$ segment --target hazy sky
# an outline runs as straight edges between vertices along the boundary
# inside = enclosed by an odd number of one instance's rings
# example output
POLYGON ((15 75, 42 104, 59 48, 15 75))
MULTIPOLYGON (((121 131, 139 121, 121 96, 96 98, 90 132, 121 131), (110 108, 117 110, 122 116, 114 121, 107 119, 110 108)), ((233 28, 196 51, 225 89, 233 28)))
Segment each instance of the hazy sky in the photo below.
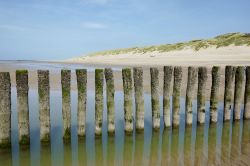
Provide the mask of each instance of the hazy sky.
POLYGON ((231 32, 250 32, 250 0, 0 0, 0 60, 15 59, 53 60, 60 59, 65 59, 76 56, 83 55, 90 52, 110 49, 170 43, 178 42, 200 38, 209 38, 221 34, 231 32))

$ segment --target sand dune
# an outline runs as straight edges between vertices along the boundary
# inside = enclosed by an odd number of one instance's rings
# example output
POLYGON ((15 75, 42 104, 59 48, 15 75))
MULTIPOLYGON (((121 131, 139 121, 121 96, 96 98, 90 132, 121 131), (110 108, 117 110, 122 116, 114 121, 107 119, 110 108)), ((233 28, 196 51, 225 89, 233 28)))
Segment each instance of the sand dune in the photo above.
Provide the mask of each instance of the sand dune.
POLYGON ((109 55, 103 55, 89 56, 69 59, 65 62, 76 63, 94 64, 101 65, 103 64, 108 65, 114 65, 137 66, 148 66, 177 65, 181 65, 185 66, 192 65, 198 66, 201 65, 230 65, 228 64, 235 65, 250 65, 250 46, 239 46, 229 45, 231 46, 216 48, 215 46, 204 49, 200 49, 198 52, 190 48, 186 48, 182 50, 166 52, 156 52, 158 51, 143 53, 134 53, 132 52, 123 54, 109 55))

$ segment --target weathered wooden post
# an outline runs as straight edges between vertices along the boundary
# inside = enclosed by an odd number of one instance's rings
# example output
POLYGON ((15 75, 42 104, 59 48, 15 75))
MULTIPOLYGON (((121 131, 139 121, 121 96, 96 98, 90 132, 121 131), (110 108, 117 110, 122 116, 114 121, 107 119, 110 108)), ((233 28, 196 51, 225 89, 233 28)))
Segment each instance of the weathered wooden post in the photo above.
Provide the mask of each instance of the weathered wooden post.
POLYGON ((134 88, 135 93, 135 97, 136 115, 136 129, 137 131, 141 131, 144 130, 144 100, 143 83, 143 69, 140 67, 137 67, 133 68, 134 88))
POLYGON ((156 130, 160 129, 160 110, 159 93, 159 70, 156 68, 150 68, 151 80, 151 97, 152 111, 152 115, 153 119, 152 124, 153 122, 153 128, 156 130))
POLYGON ((172 80, 173 71, 173 67, 171 66, 164 66, 164 79, 163 96, 163 109, 164 125, 165 127, 169 127, 171 126, 170 107, 170 92, 172 80))
POLYGON ((78 101, 77 118, 77 123, 78 137, 83 137, 85 136, 86 126, 86 115, 87 91, 87 70, 85 69, 77 69, 76 71, 77 81, 78 97, 78 101))
POLYGON ((29 89, 28 82, 28 71, 26 70, 17 70, 16 73, 16 78, 17 96, 17 100, 18 118, 19 138, 19 143, 22 145, 29 145, 30 143, 30 134, 29 117, 29 113, 28 94, 29 89))
POLYGON ((194 67, 188 67, 188 77, 186 93, 186 104, 185 102, 186 106, 186 125, 192 125, 193 117, 192 106, 192 102, 194 97, 195 87, 197 80, 197 69, 194 67))
POLYGON ((63 138, 64 142, 68 142, 71 138, 71 90, 71 71, 69 70, 61 70, 61 77, 62 95, 62 106, 63 124, 63 138))
POLYGON ((11 87, 10 74, 7 72, 0 72, 0 148, 6 148, 11 146, 11 87))
POLYGON ((238 66, 236 70, 235 77, 235 86, 234 103, 234 120, 240 120, 241 112, 241 107, 243 92, 244 73, 244 67, 242 66, 238 66))
POLYGON ((244 103, 244 119, 250 119, 250 66, 247 66, 246 69, 246 77, 245 88, 244 103))
POLYGON ((113 72, 111 68, 106 68, 105 71, 106 87, 107 104, 108 120, 108 132, 109 134, 113 134, 115 131, 115 106, 114 95, 115 91, 114 84, 114 79, 113 72))
POLYGON ((198 70, 198 84, 197 101, 197 118, 198 124, 202 124, 205 123, 205 110, 206 94, 206 85, 208 76, 207 75, 207 68, 205 67, 199 67, 198 70))
POLYGON ((104 73, 103 69, 95 69, 95 134, 96 136, 100 136, 102 134, 102 130, 103 114, 103 89, 104 77, 104 73))
POLYGON ((217 121, 218 111, 217 113, 218 105, 219 92, 220 80, 220 67, 218 66, 214 66, 212 69, 212 84, 211 88, 210 103, 210 123, 216 123, 217 121))
POLYGON ((182 75, 182 67, 178 66, 176 67, 174 67, 174 78, 173 95, 173 115, 172 113, 173 117, 173 127, 175 127, 179 126, 180 116, 179 114, 180 110, 180 95, 181 91, 182 75))
POLYGON ((233 85, 234 87, 235 68, 232 66, 226 66, 225 71, 225 82, 224 99, 224 121, 226 121, 230 120, 230 116, 232 108, 233 102, 233 97, 234 93, 233 95, 234 90, 233 85))
POLYGON ((124 110, 125 128, 125 132, 127 133, 131 133, 133 130, 133 112, 132 107, 133 109, 132 102, 132 74, 131 69, 127 68, 123 69, 122 70, 123 85, 124 97, 124 110))
POLYGON ((41 142, 46 143, 50 142, 50 92, 49 71, 47 70, 38 70, 38 85, 39 103, 39 110, 40 128, 40 138, 41 142))

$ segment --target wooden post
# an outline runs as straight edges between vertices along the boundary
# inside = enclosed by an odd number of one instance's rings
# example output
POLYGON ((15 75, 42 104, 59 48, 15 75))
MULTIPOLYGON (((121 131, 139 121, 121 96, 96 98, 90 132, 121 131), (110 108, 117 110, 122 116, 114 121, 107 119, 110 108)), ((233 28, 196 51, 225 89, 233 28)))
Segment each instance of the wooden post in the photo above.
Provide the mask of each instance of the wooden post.
POLYGON ((71 71, 69 70, 61 70, 61 77, 62 95, 62 105, 63 123, 63 138, 64 142, 66 142, 70 141, 71 137, 71 90, 71 71))
POLYGON ((0 148, 9 148, 11 145, 11 87, 10 74, 7 72, 0 72, 0 148))
POLYGON ((114 96, 115 92, 114 83, 114 79, 113 72, 111 68, 106 68, 105 71, 106 87, 107 104, 108 120, 108 132, 109 134, 113 134, 115 131, 115 103, 114 96))
POLYGON ((189 67, 188 70, 188 77, 186 93, 186 104, 185 102, 186 106, 186 125, 192 125, 193 117, 192 106, 192 102, 194 97, 195 87, 197 80, 197 69, 194 67, 189 67))
POLYGON ((220 78, 220 67, 218 66, 214 66, 212 69, 212 84, 211 88, 210 105, 210 123, 215 123, 217 122, 217 118, 218 112, 217 113, 218 105, 219 92, 220 78))
POLYGON ((153 123, 153 127, 155 130, 159 130, 160 128, 160 110, 159 93, 159 70, 156 68, 150 68, 151 80, 151 99, 152 109, 153 123))
POLYGON ((234 87, 235 68, 232 66, 226 66, 225 71, 225 82, 224 99, 224 121, 226 121, 230 120, 230 116, 232 108, 233 102, 233 97, 234 93, 233 95, 234 90, 233 85, 234 87))
POLYGON ((250 119, 250 66, 247 66, 246 69, 246 76, 245 89, 244 104, 244 119, 250 119))
POLYGON ((182 75, 182 67, 178 66, 179 67, 174 67, 174 78, 173 95, 173 127, 175 127, 179 126, 180 116, 179 114, 180 110, 180 95, 181 91, 182 75))
POLYGON ((234 120, 240 120, 241 112, 241 106, 243 94, 243 90, 244 74, 244 67, 242 66, 238 66, 236 70, 235 81, 235 86, 234 103, 234 120))
POLYGON ((102 134, 102 130, 103 114, 103 89, 104 77, 104 73, 103 69, 95 69, 95 134, 96 136, 100 136, 102 134))
POLYGON ((134 68, 133 69, 134 86, 135 96, 136 114, 136 129, 137 131, 141 131, 144 130, 144 100, 143 83, 143 69, 140 67, 136 67, 134 68))
POLYGON ((28 71, 26 70, 17 70, 16 73, 16 78, 17 96, 17 100, 18 118, 19 138, 19 143, 22 145, 29 145, 30 143, 30 134, 29 117, 29 113, 28 94, 29 89, 28 82, 28 71))
POLYGON ((83 137, 85 136, 86 126, 86 114, 87 96, 87 70, 85 69, 77 69, 76 72, 77 80, 78 98, 78 102, 77 119, 77 127, 78 137, 83 137))
POLYGON ((49 71, 47 70, 38 70, 38 85, 39 103, 39 110, 40 128, 40 138, 41 142, 46 143, 50 142, 50 94, 49 75, 49 71))
POLYGON ((198 119, 197 117, 198 124, 202 124, 205 123, 205 110, 206 94, 206 85, 208 76, 207 75, 207 68, 205 67, 199 67, 198 72, 198 85, 197 102, 197 115, 198 119))
POLYGON ((173 67, 171 66, 164 66, 164 79, 163 96, 163 111, 164 121, 164 125, 165 127, 169 127, 171 126, 170 107, 170 92, 172 79, 173 71, 173 67))
POLYGON ((125 131, 126 133, 130 133, 133 132, 133 121, 132 100, 132 74, 131 69, 127 68, 123 69, 122 70, 123 85, 124 97, 124 111, 125 127, 125 131))

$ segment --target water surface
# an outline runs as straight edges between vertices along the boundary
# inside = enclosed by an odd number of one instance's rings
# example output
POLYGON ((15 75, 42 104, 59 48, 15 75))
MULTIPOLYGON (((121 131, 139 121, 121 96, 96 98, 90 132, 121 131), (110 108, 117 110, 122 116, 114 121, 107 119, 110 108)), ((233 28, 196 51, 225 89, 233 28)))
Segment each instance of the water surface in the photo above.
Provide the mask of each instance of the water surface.
MULTIPOLYGON (((18 143, 17 111, 16 106, 16 89, 12 86, 12 127, 11 134, 12 144, 11 149, 5 150, 0 150, 0 165, 6 166, 11 165, 17 166, 22 165, 26 166, 29 165, 43 166, 52 165, 77 165, 103 165, 107 166, 112 165, 145 165, 241 165, 249 165, 250 161, 250 121, 229 122, 223 123, 222 115, 223 103, 220 103, 218 111, 220 115, 217 124, 209 125, 209 101, 206 102, 206 121, 204 125, 198 127, 195 122, 192 127, 185 128, 185 117, 184 113, 185 107, 185 100, 181 97, 181 119, 179 129, 163 129, 163 121, 158 132, 152 130, 151 98, 148 93, 144 93, 145 101, 145 129, 144 133, 137 133, 135 132, 131 135, 125 135, 124 129, 123 94, 120 90, 115 92, 115 123, 116 127, 114 136, 107 135, 107 112, 105 103, 103 115, 103 129, 101 138, 95 138, 94 131, 94 90, 88 90, 86 136, 84 139, 78 140, 77 133, 77 92, 73 89, 71 94, 72 122, 71 143, 64 144, 62 138, 62 125, 61 90, 52 90, 50 99, 51 105, 51 145, 41 145, 39 136, 40 134, 39 122, 38 99, 37 89, 32 89, 29 91, 30 123, 30 133, 31 143, 29 147, 20 147, 18 143)), ((196 101, 193 102, 194 121, 196 121, 196 101)), ((161 119, 163 120, 162 113, 162 95, 161 98, 161 119)), ((80 67, 74 65, 73 69, 80 67)), ((40 68, 39 64, 36 68, 40 68)))

